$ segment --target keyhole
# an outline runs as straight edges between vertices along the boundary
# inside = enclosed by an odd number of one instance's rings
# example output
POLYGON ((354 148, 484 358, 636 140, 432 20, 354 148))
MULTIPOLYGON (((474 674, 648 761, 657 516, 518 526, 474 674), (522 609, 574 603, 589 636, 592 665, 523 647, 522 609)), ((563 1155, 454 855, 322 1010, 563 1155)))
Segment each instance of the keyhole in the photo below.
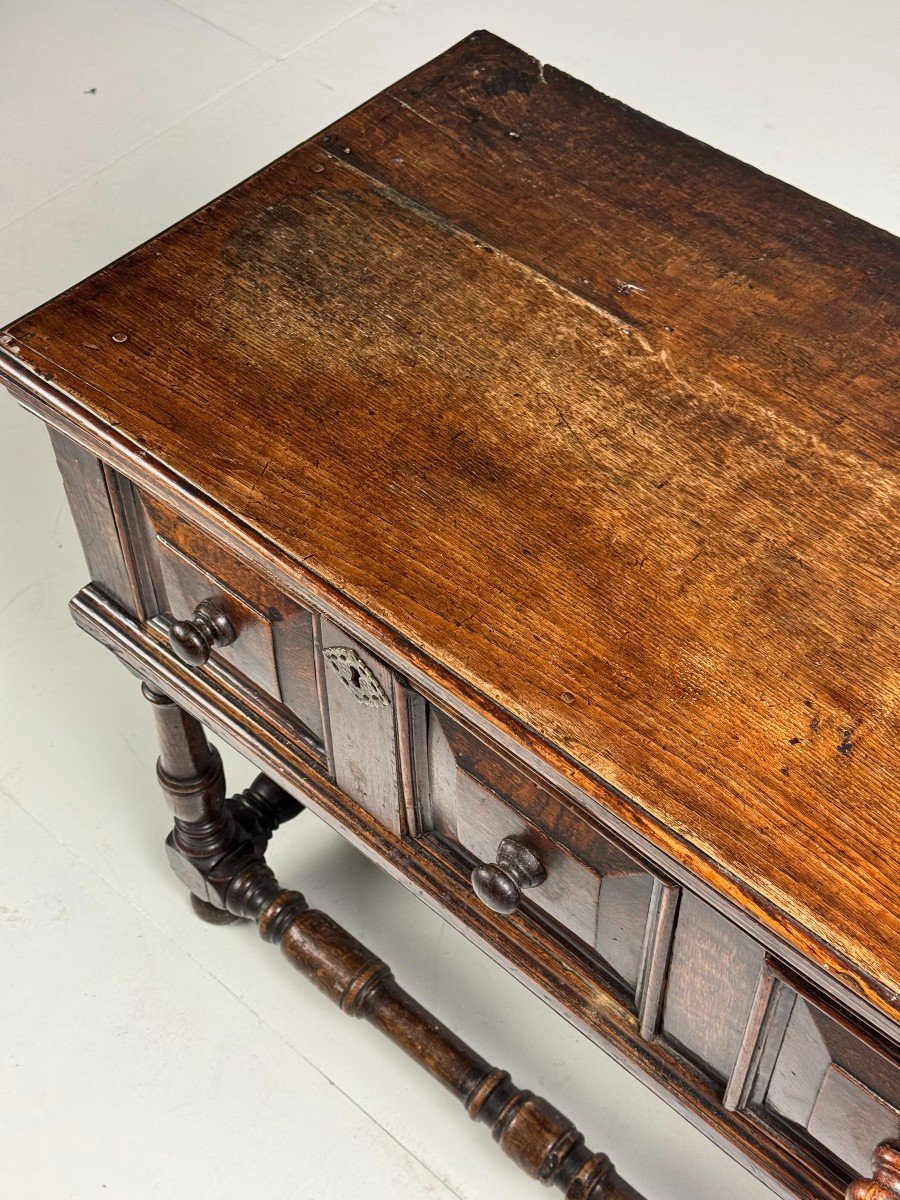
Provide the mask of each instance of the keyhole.
POLYGON ((352 692, 357 702, 374 707, 382 707, 388 705, 389 701, 379 682, 356 652, 351 647, 328 647, 323 652, 329 666, 337 675, 342 685, 352 692))

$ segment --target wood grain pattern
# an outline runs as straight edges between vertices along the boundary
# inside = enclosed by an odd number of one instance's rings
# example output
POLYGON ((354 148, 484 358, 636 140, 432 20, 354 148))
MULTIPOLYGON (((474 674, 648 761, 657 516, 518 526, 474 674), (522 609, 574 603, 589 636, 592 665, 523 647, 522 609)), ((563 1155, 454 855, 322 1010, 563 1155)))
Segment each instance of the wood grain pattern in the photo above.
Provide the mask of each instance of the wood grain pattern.
POLYGON ((794 1004, 794 993, 786 1000, 782 993, 785 989, 768 962, 764 961, 763 967, 738 1049, 723 1097, 723 1105, 730 1109, 737 1109, 746 1105, 752 1093, 754 1085, 761 1073, 760 1068, 767 1046, 771 1048, 764 1068, 766 1085, 771 1074, 769 1059, 773 1060, 777 1054, 789 1014, 782 1016, 786 1008, 794 1004))
POLYGON ((281 696, 274 654, 272 626, 265 613, 252 607, 220 578, 203 569, 195 560, 186 557, 168 542, 158 541, 158 554, 170 613, 179 621, 189 620, 198 603, 209 600, 224 613, 234 632, 234 640, 228 644, 217 646, 212 650, 216 660, 238 671, 274 698, 281 696))
POLYGON ((638 992, 637 996, 641 1035, 648 1041, 652 1041, 658 1032, 678 910, 682 893, 678 887, 658 881, 654 887, 648 923, 647 936, 643 949, 638 992))
POLYGON ((875 1145, 883 1140, 900 1139, 900 1064, 895 1051, 848 1022, 839 1011, 831 1009, 824 999, 801 985, 775 1057, 761 1104, 763 1114, 773 1114, 803 1129, 855 1172, 865 1172, 875 1145))
POLYGON ((506 1071, 495 1069, 400 987, 386 964, 323 912, 308 908, 301 894, 284 890, 258 916, 261 936, 280 945, 289 963, 346 1013, 368 1021, 460 1100, 473 1120, 486 1124, 505 1153, 530 1177, 561 1190, 568 1200, 643 1200, 639 1193, 619 1177, 606 1154, 591 1154, 573 1123, 544 1099, 516 1086, 506 1071))
POLYGON ((387 829, 399 832, 402 805, 400 767, 394 729, 394 708, 392 678, 388 670, 369 656, 343 632, 327 621, 321 621, 322 648, 344 647, 355 651, 376 678, 388 702, 382 708, 373 708, 361 703, 332 670, 326 668, 324 673, 334 777, 340 788, 387 829))
POLYGON ((137 479, 163 470, 252 544, 312 582, 329 588, 493 712, 579 781, 590 794, 896 1019, 900 992, 900 886, 885 832, 897 826, 896 403, 892 396, 897 248, 890 237, 645 119, 488 36, 477 36, 360 111, 317 144, 304 146, 167 234, 13 327, 2 355, 9 371, 117 445, 137 479))
POLYGON ((864 1171, 868 1164, 872 1146, 884 1140, 900 1138, 900 1112, 862 1084, 859 1080, 838 1066, 831 1064, 820 1089, 808 1123, 809 1135, 826 1146, 841 1160, 857 1170, 864 1171))
POLYGON ((275 699, 283 701, 320 743, 323 737, 323 723, 316 669, 315 640, 312 614, 292 600, 234 553, 152 497, 141 496, 141 504, 153 532, 144 537, 145 557, 157 575, 157 602, 151 613, 169 613, 180 619, 190 614, 200 600, 219 600, 237 634, 233 643, 216 651, 216 659, 235 668, 275 699))
POLYGON ((673 942, 661 1022, 663 1035, 723 1082, 728 1079, 736 1062, 762 970, 764 956, 762 948, 702 902, 686 892, 681 896, 673 942))

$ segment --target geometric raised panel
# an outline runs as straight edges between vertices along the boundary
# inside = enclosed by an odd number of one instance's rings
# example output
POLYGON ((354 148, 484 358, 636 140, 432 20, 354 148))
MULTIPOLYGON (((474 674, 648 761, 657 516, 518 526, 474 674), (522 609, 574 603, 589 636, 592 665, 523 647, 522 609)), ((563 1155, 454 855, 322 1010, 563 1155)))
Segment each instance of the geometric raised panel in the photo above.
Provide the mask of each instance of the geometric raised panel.
POLYGON ((873 1147, 880 1142, 900 1138, 900 1112, 867 1088, 864 1084, 842 1068, 833 1063, 828 1068, 811 1113, 808 1126, 810 1136, 825 1145, 854 1171, 867 1176, 873 1147))
POLYGON ((155 498, 141 494, 141 505, 151 532, 144 547, 155 583, 157 610, 177 620, 189 619, 198 603, 215 602, 231 624, 236 635, 230 644, 215 646, 210 662, 242 677, 266 696, 288 708, 321 747, 324 732, 316 664, 313 615, 306 607, 286 595, 239 556, 155 498))
POLYGON ((266 613, 256 609, 242 596, 166 540, 159 536, 156 546, 160 571, 163 579, 170 613, 176 620, 188 620, 199 603, 213 602, 226 616, 236 635, 231 644, 216 647, 213 653, 216 661, 239 672, 269 696, 280 700, 280 687, 274 653, 272 622, 266 613))
POLYGON ((465 852, 472 862, 493 863, 502 839, 512 836, 522 839, 537 856, 546 872, 542 884, 528 890, 522 901, 523 911, 540 910, 594 952, 634 999, 637 992, 655 880, 633 856, 598 831, 548 787, 431 704, 427 709, 428 802, 424 807, 423 832, 435 834, 465 852))
POLYGON ((771 1113, 799 1127, 854 1172, 868 1176, 872 1151, 880 1141, 900 1138, 900 1064, 860 1031, 854 1030, 844 1018, 808 997, 797 995, 762 1101, 763 1112, 771 1113))

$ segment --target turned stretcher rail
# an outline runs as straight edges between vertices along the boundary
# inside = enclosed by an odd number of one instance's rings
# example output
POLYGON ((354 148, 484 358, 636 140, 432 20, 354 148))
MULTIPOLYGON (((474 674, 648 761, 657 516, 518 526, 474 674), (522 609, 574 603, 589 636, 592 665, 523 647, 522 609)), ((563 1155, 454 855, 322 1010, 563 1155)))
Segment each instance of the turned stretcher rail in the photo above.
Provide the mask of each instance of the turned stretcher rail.
POLYGON ((606 1155, 590 1153, 574 1124, 545 1100, 517 1087, 505 1071, 496 1069, 399 987, 387 965, 322 911, 301 908, 304 902, 297 892, 284 891, 258 916, 261 936, 280 945, 288 961, 345 1012, 368 1021, 461 1100, 472 1119, 485 1123, 505 1153, 533 1178, 558 1186, 569 1200, 641 1200, 637 1192, 619 1178, 606 1155))
POLYGON ((399 986, 387 965, 327 915, 309 907, 301 893, 281 888, 262 855, 270 836, 281 823, 303 810, 300 804, 263 775, 242 794, 227 801, 219 754, 209 746, 201 724, 162 694, 144 684, 144 694, 154 707, 161 741, 158 778, 176 820, 167 844, 171 865, 191 891, 196 911, 210 921, 245 918, 256 921, 264 939, 280 946, 288 961, 345 1012, 368 1021, 456 1096, 473 1119, 487 1125, 503 1151, 531 1177, 561 1189, 567 1200, 642 1200, 641 1195, 619 1177, 606 1154, 590 1152, 575 1125, 547 1101, 514 1085, 508 1073, 492 1066, 399 986))

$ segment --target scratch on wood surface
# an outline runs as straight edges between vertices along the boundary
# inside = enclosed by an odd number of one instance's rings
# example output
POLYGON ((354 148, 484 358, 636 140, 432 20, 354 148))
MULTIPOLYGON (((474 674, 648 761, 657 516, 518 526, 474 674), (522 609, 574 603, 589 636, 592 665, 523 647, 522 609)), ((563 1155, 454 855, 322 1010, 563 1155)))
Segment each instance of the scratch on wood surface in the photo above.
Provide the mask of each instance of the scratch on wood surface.
POLYGON ((452 133, 446 128, 440 125, 403 99, 391 92, 385 92, 387 96, 402 108, 409 112, 432 128, 440 135, 447 138, 463 148, 467 155, 478 154, 477 147, 470 141, 465 141, 452 133))
POLYGON ((619 280, 615 280, 614 285, 617 292, 622 295, 641 294, 646 294, 646 289, 636 283, 619 280))
POLYGON ((600 469, 601 465, 596 459, 587 445, 575 430, 559 406, 549 393, 545 393, 547 400, 558 416, 560 422, 591 466, 600 469))
MULTIPOLYGON (((661 349, 655 354, 668 374, 679 386, 690 392, 696 391, 680 373, 676 369, 672 363, 669 351, 665 349, 661 349)), ((718 386, 713 379, 707 379, 707 384, 711 386, 713 390, 718 390, 718 386)))
POLYGON ((251 495, 255 494, 258 490, 262 481, 272 462, 272 458, 268 457, 265 461, 262 467, 258 472, 252 484, 249 489, 251 495))

